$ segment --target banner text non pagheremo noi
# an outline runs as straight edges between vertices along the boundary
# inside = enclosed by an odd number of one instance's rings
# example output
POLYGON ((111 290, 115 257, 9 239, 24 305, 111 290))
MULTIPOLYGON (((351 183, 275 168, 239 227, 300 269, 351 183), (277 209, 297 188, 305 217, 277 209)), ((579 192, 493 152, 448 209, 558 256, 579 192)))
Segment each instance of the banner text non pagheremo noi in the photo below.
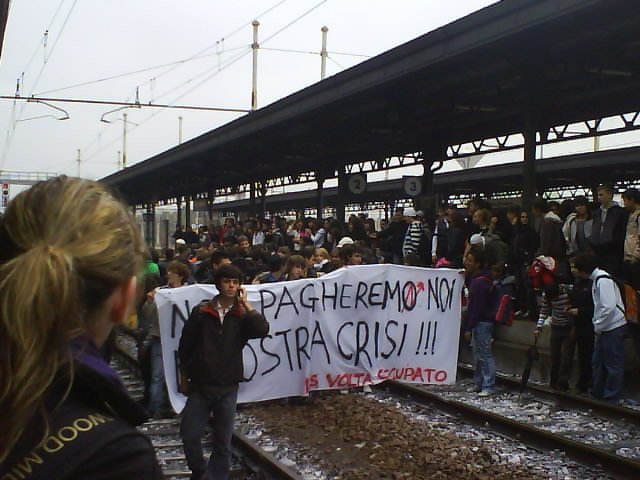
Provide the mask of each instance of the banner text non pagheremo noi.
MULTIPOLYGON (((429 269, 389 265, 370 265, 337 270, 321 278, 259 285, 247 285, 248 298, 254 307, 265 315, 270 325, 269 336, 249 341, 244 350, 244 382, 240 385, 239 402, 246 402, 305 395, 311 391, 362 386, 381 382, 390 379, 413 383, 445 384, 454 382, 457 363, 461 297, 463 277, 456 269, 429 269)), ((192 308, 217 294, 215 287, 210 285, 195 285, 176 289, 160 289, 155 296, 159 311, 165 376, 172 406, 179 413, 187 399, 177 392, 178 347, 182 329, 192 308)))

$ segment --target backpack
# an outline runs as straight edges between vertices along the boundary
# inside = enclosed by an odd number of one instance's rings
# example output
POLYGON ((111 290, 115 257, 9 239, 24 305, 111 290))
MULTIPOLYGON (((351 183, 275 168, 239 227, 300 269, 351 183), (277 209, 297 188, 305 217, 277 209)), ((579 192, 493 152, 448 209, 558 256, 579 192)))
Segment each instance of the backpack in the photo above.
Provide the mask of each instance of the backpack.
POLYGON ((488 234, 483 235, 485 239, 485 251, 487 255, 487 260, 490 266, 497 264, 503 265, 507 263, 509 255, 509 247, 500 237, 494 234, 486 233, 488 234))
POLYGON ((595 278, 594 282, 596 285, 599 279, 606 278, 611 279, 618 289, 621 295, 623 303, 623 306, 617 305, 616 306, 624 315, 626 320, 630 323, 637 324, 639 323, 639 313, 638 309, 640 302, 640 292, 633 288, 629 283, 622 281, 611 275, 600 275, 595 278))
POLYGON ((514 319, 513 298, 506 286, 499 282, 493 282, 488 276, 483 276, 487 281, 491 283, 489 311, 491 317, 497 325, 510 327, 512 324, 514 319))

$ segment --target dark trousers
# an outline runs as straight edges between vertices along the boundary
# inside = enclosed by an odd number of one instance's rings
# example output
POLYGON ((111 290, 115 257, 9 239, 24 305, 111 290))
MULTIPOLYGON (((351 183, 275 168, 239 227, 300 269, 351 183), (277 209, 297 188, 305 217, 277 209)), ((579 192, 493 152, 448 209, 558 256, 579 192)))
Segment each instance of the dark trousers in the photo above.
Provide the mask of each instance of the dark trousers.
POLYGON ((576 388, 581 392, 587 392, 591 384, 592 376, 592 362, 594 346, 594 332, 592 323, 582 325, 578 324, 575 328, 575 344, 577 348, 579 372, 576 388))
POLYGON ((572 326, 561 326, 551 326, 550 347, 551 360, 550 377, 550 387, 562 390, 568 390, 568 383, 571 373, 572 364, 575 348, 575 339, 571 334, 572 326))
POLYGON ((634 348, 638 362, 640 362, 640 324, 628 323, 627 325, 634 347, 634 348))
POLYGON ((198 391, 190 392, 182 416, 180 431, 183 441, 185 454, 189 468, 197 477, 207 471, 209 479, 218 480, 227 480, 231 464, 231 443, 237 399, 237 389, 229 393, 210 397, 206 397, 198 391), (205 461, 201 441, 210 414, 213 414, 212 451, 208 465, 205 461))
POLYGON ((627 334, 627 326, 625 325, 610 331, 602 333, 596 336, 593 357, 593 371, 592 394, 595 398, 611 402, 616 402, 620 399, 624 378, 624 339, 627 334))

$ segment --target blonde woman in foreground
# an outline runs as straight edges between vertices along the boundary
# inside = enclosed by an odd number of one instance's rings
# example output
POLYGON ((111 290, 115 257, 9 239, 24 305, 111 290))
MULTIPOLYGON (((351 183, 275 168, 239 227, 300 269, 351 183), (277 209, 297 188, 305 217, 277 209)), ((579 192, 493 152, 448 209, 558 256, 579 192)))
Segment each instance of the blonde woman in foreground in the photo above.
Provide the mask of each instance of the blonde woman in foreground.
POLYGON ((127 394, 117 374, 99 352, 113 326, 126 320, 136 289, 136 276, 141 264, 143 247, 135 225, 128 211, 98 183, 74 178, 59 177, 38 184, 17 196, 9 205, 0 223, 0 479, 162 479, 152 445, 135 427, 146 419, 146 413, 127 394))

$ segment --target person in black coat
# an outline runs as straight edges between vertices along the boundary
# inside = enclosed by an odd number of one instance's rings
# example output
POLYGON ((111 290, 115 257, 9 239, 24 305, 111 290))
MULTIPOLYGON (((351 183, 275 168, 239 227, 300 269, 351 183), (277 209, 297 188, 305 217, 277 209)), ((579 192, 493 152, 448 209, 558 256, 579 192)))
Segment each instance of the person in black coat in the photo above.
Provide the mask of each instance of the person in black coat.
POLYGON ((379 243, 380 248, 384 255, 386 263, 402 264, 403 255, 402 250, 404 239, 408 228, 408 224, 404 220, 402 213, 402 209, 397 209, 395 214, 392 218, 387 228, 378 233, 379 243))
POLYGON ((226 479, 231 466, 231 442, 239 382, 243 380, 243 362, 242 351, 248 339, 265 337, 269 331, 269 325, 264 316, 255 310, 248 302, 245 290, 241 286, 242 273, 235 265, 222 265, 215 273, 215 284, 220 293, 212 299, 203 302, 194 308, 182 331, 178 353, 180 364, 180 390, 189 396, 182 415, 180 432, 183 439, 185 454, 193 479, 201 479, 206 473, 210 479, 226 479), (208 463, 204 460, 201 439, 211 412, 214 417, 212 454, 208 463))
POLYGON ((0 330, 0 479, 57 480, 67 479, 82 480, 161 479, 162 475, 151 442, 134 428, 146 420, 146 412, 130 398, 118 376, 105 359, 102 349, 114 325, 125 322, 136 294, 136 274, 140 271, 144 249, 136 224, 126 209, 98 183, 74 178, 58 177, 38 184, 18 195, 9 205, 0 225, 0 330))
POLYGON ((571 260, 570 262, 571 271, 575 278, 575 282, 569 294, 571 305, 567 312, 573 319, 574 325, 571 335, 578 351, 579 372, 576 387, 577 393, 587 393, 591 384, 592 374, 592 359, 594 348, 594 330, 592 319, 594 311, 594 307, 592 295, 592 282, 588 279, 583 279, 577 276, 577 271, 571 260))
POLYGON ((598 266, 613 275, 620 275, 624 253, 624 245, 628 216, 628 212, 613 201, 613 188, 608 185, 600 185, 597 190, 600 207, 593 214, 592 233, 588 240, 598 259, 598 266))

